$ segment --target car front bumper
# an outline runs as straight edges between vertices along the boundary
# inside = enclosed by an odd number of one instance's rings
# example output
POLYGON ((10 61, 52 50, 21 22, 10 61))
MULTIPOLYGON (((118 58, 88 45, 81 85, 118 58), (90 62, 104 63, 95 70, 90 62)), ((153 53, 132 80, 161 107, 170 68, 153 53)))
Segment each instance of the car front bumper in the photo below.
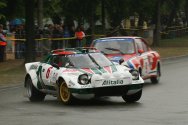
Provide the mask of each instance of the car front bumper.
POLYGON ((121 96, 127 94, 127 95, 132 94, 133 94, 139 91, 143 88, 143 84, 131 84, 131 85, 115 86, 105 87, 89 88, 84 88, 80 89, 70 88, 71 93, 77 98, 84 98, 82 99, 86 98, 86 99, 95 97, 106 96, 121 96))

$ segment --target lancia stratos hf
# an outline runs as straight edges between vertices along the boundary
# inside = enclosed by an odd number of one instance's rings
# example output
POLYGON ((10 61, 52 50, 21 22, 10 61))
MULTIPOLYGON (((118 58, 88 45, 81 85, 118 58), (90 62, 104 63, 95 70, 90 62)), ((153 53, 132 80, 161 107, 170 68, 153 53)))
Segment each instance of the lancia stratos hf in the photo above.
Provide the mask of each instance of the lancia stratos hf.
POLYGON ((26 91, 24 92, 30 101, 43 101, 46 95, 49 94, 57 97, 57 99, 65 104, 69 104, 73 103, 75 99, 90 99, 95 97, 108 96, 121 96, 125 102, 133 102, 137 101, 141 98, 143 85, 144 81, 140 76, 138 70, 132 70, 126 67, 112 62, 106 57, 104 55, 93 48, 76 48, 72 49, 67 49, 55 50, 50 53, 43 61, 39 62, 25 63, 26 73, 24 86, 26 91))

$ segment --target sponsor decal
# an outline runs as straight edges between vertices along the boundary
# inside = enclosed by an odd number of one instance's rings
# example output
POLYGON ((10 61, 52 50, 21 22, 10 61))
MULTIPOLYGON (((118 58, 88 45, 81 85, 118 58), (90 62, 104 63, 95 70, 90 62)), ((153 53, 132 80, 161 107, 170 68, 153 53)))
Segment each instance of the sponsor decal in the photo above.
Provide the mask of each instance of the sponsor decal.
POLYGON ((39 68, 38 67, 38 65, 31 65, 30 70, 35 69, 39 68))
POLYGON ((46 75, 46 79, 48 79, 50 74, 51 70, 53 67, 49 67, 51 68, 48 68, 46 75))
POLYGON ((104 83, 103 81, 102 86, 111 85, 122 85, 123 84, 123 80, 113 80, 115 81, 109 80, 104 80, 104 83))
POLYGON ((67 69, 62 72, 64 73, 70 73, 77 72, 79 70, 75 69, 67 69))

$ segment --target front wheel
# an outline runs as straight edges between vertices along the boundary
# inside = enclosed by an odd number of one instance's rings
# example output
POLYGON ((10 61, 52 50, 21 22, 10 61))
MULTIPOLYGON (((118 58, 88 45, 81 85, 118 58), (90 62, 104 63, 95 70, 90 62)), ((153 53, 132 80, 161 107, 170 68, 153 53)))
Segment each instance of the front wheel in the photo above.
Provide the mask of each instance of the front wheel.
POLYGON ((60 101, 65 104, 71 104, 74 100, 74 98, 71 93, 68 87, 67 88, 67 84, 63 81, 62 80, 58 87, 58 96, 57 96, 59 101, 60 101))
POLYGON ((161 74, 159 65, 157 68, 157 73, 156 77, 152 77, 150 78, 151 82, 155 84, 158 83, 159 83, 161 74))
POLYGON ((28 97, 31 102, 43 101, 46 95, 46 94, 41 92, 35 88, 32 82, 31 78, 27 78, 26 81, 25 85, 26 91, 26 93, 28 97))
POLYGON ((137 101, 141 98, 142 94, 142 90, 140 90, 140 91, 134 94, 128 95, 124 95, 122 96, 123 100, 129 103, 132 103, 137 101))

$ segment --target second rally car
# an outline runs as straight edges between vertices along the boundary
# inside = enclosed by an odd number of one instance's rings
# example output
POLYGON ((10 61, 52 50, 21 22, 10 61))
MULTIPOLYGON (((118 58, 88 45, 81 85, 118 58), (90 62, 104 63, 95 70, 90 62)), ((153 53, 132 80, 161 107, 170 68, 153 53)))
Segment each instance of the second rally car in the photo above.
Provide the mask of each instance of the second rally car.
POLYGON ((144 80, 146 79, 150 79, 152 83, 159 83, 159 82, 161 75, 161 65, 160 56, 158 52, 154 51, 149 47, 148 43, 144 38, 140 37, 127 36, 123 36, 121 37, 109 37, 101 38, 94 40, 91 46, 94 47, 99 50, 107 56, 110 60, 121 64, 122 65, 129 67, 129 68, 138 70, 141 76, 144 80))

